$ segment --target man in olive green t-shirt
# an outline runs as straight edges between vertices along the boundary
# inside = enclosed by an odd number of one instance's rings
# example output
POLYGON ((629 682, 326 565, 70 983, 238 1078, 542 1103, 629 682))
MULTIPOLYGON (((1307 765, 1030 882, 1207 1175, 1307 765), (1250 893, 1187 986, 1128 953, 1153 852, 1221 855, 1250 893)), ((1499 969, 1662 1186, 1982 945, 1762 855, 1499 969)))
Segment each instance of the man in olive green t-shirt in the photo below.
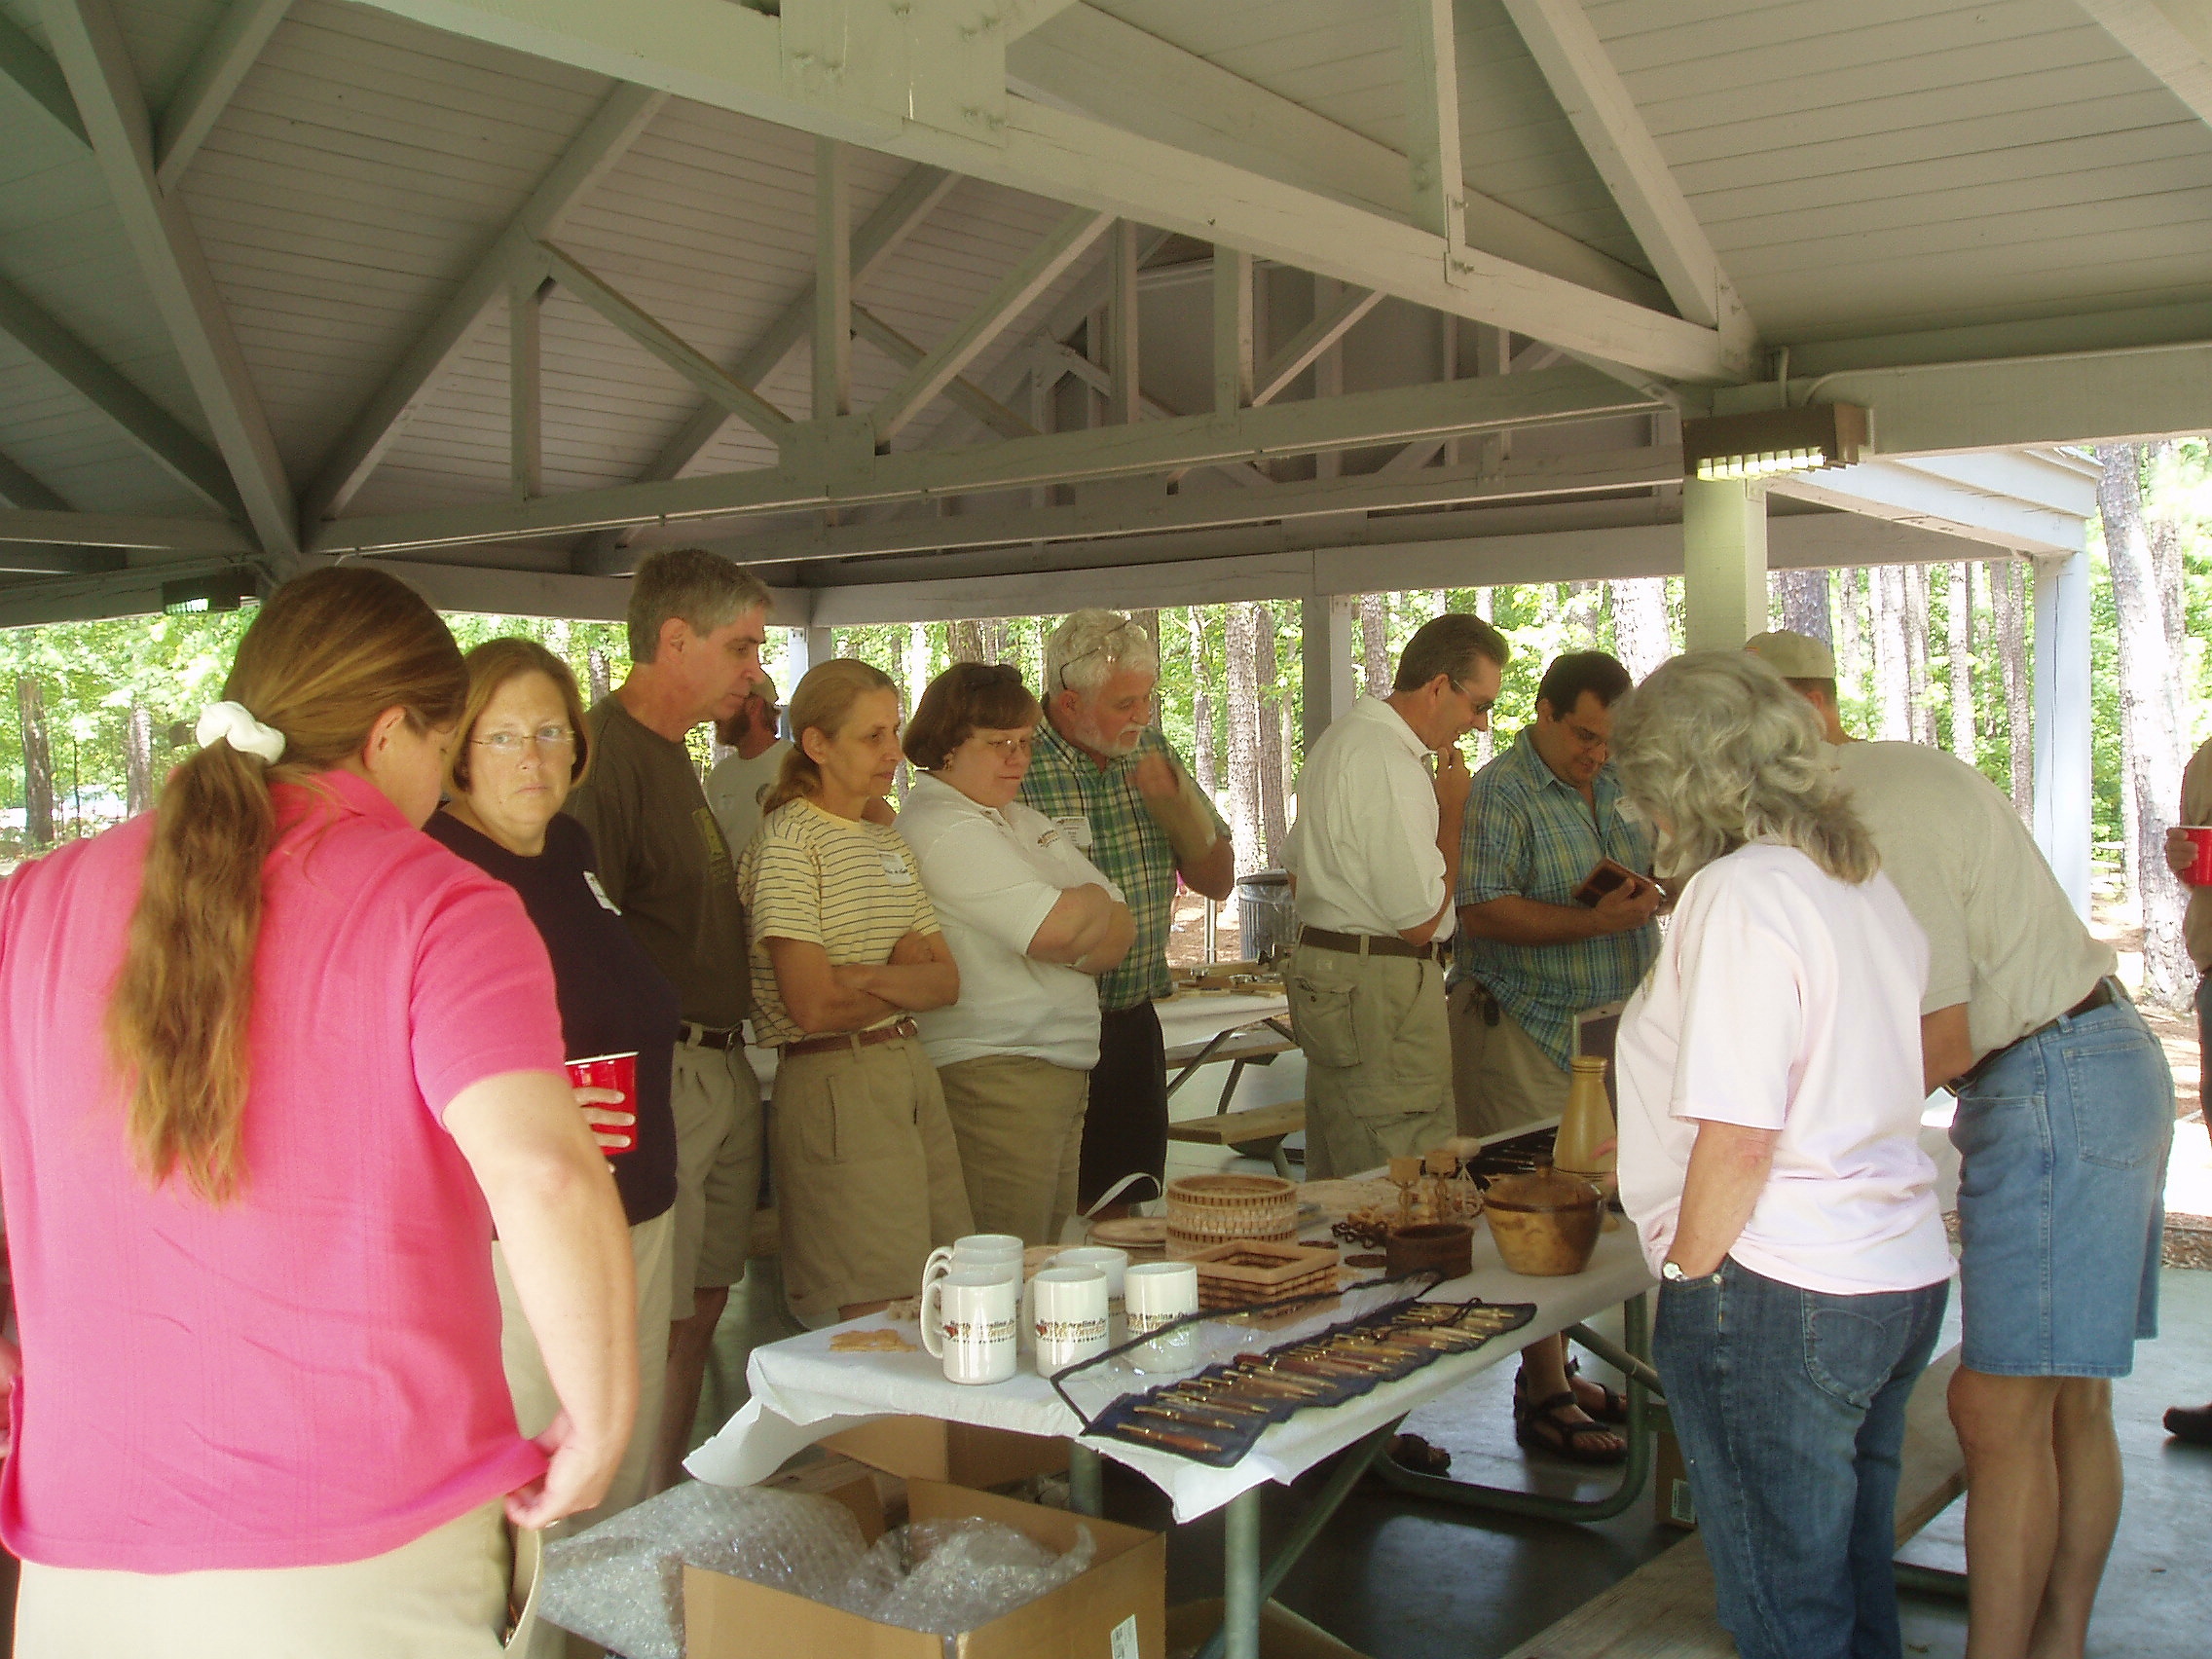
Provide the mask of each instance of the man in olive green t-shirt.
POLYGON ((679 1163, 671 1286, 671 1335, 664 1395, 661 1411, 654 1490, 674 1483, 688 1443, 709 1349, 731 1285, 743 1276, 762 1168, 763 1129, 759 1088, 745 1057, 741 1024, 751 1010, 748 941, 731 861, 683 740, 694 726, 732 716, 757 680, 769 597, 756 577, 724 558, 697 549, 650 555, 637 570, 626 614, 633 667, 623 683, 589 712, 590 768, 566 806, 593 834, 603 894, 678 990, 683 1023, 674 1058, 671 1092, 679 1163))

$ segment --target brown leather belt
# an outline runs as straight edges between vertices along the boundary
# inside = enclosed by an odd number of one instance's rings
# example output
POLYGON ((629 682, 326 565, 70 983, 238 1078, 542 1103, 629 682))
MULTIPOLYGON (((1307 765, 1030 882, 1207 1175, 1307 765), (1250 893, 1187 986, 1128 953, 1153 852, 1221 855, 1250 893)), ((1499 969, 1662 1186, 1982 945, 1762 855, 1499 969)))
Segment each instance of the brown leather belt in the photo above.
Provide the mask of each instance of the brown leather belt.
POLYGON ((1991 1051, 1967 1072, 1943 1086, 1954 1096, 1962 1094, 1975 1086, 1986 1073, 2004 1056, 2015 1049, 2054 1030, 2062 1019, 2078 1018, 2097 1009, 2121 1000, 2131 1000, 2116 978, 2101 978, 2089 994, 2064 1014, 2017 1039, 2012 1043, 1991 1051))
POLYGON ((680 1041, 685 1045, 723 1051, 744 1046, 742 1028, 715 1028, 686 1021, 682 1023, 680 1041))
POLYGON ((903 1018, 893 1024, 852 1033, 846 1033, 790 1043, 784 1046, 782 1053, 785 1058, 807 1054, 851 1050, 915 1037, 919 1028, 911 1018, 903 1018))
POLYGON ((1394 936, 1367 936, 1338 933, 1309 926, 1302 930, 1299 940, 1301 944, 1355 955, 1397 957, 1444 962, 1449 950, 1449 940, 1418 946, 1394 936))

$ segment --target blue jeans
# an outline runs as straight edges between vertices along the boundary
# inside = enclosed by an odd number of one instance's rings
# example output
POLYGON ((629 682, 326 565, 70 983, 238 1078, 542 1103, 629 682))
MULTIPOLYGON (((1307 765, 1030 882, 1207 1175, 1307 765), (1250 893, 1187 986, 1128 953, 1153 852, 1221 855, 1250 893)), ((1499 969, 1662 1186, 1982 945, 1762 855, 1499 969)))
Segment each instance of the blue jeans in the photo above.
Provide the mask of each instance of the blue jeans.
POLYGON ((1893 1575, 1895 1506, 1907 1400, 1939 1334, 1949 1282, 1905 1292, 1828 1296, 1758 1275, 1730 1259, 1711 1277, 1661 1288, 1652 1350, 1687 1468, 1701 1534, 1714 1573, 1717 1609, 1743 1659, 1899 1659, 1902 1652, 1893 1575))

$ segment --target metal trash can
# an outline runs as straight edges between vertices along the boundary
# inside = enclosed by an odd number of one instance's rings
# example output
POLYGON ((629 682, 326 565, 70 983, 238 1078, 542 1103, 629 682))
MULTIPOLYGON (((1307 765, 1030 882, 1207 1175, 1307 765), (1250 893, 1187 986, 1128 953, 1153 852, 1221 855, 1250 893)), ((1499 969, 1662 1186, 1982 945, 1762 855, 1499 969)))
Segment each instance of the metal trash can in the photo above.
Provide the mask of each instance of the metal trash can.
POLYGON ((1296 945, 1299 928, 1287 871, 1264 870, 1239 877, 1235 885, 1241 958, 1264 963, 1289 954, 1296 945))

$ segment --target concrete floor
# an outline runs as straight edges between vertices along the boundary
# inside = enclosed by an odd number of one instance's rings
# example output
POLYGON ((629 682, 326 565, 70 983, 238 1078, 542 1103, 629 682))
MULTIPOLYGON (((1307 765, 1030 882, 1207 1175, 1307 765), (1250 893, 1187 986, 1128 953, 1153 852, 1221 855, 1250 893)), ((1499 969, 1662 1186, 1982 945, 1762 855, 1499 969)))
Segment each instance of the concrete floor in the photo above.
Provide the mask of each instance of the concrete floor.
MULTIPOLYGON (((1277 1598, 1372 1659, 1486 1659, 1508 1652, 1682 1536, 1656 1524, 1648 1495, 1617 1520, 1584 1527, 1475 1514, 1402 1497, 1370 1481, 1354 1492, 1277 1598)), ((2135 1659, 2194 1659, 2212 1650, 2212 1453, 2170 1444, 2158 1421, 2166 1406, 2212 1401, 2212 1272, 2167 1270, 2162 1276, 2161 1340, 2138 1346, 2136 1373, 2115 1386, 2128 1492, 2123 1516, 2091 1633, 2090 1655, 2135 1659)), ((1452 1451, 1459 1479, 1594 1496, 1606 1488, 1602 1478, 1577 1488, 1575 1470, 1524 1459, 1511 1439, 1509 1402, 1513 1366, 1499 1366, 1408 1424, 1452 1451)), ((702 1440, 744 1402, 744 1360, 754 1345, 790 1334, 771 1264, 759 1264, 723 1319, 693 1439, 702 1440)), ((1218 1515, 1170 1534, 1169 1604, 1220 1595, 1221 1527, 1218 1515)), ((1900 1598, 1907 1653, 1949 1659, 1964 1653, 1964 1603, 1907 1595, 1900 1598)), ((1165 1529, 1167 1506, 1154 1488, 1108 1465, 1107 1509, 1112 1518, 1165 1529)), ((1299 1096, 1303 1069, 1294 1054, 1272 1068, 1248 1068, 1234 1103, 1238 1109, 1299 1096)), ((1961 1506, 1954 1506, 1910 1546, 1902 1559, 1961 1569, 1961 1506)), ((1266 1525, 1269 1544, 1288 1529, 1325 1466, 1291 1490, 1270 1489, 1266 1525)), ((1178 1117, 1214 1110, 1225 1067, 1206 1067, 1173 1101, 1178 1117)), ((1172 1144, 1172 1169, 1222 1167, 1229 1154, 1172 1144)))

